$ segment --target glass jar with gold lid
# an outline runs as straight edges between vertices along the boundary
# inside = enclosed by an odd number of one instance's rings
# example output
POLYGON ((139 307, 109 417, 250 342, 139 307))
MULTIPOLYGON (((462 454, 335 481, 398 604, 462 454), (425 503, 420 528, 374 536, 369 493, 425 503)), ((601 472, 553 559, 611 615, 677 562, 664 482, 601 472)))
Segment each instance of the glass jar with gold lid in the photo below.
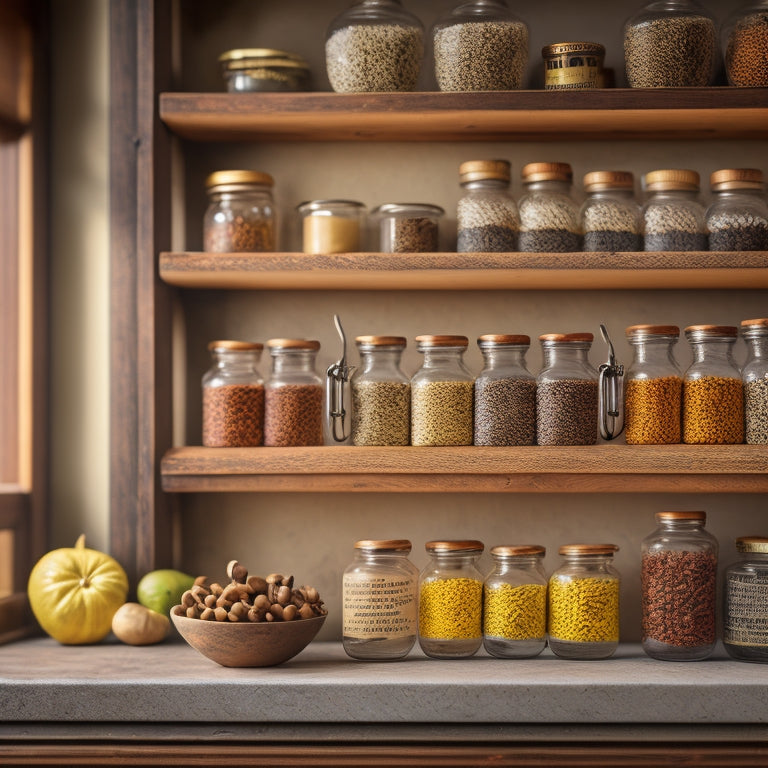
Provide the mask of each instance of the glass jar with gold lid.
POLYGON ((277 49, 261 48, 246 48, 227 51, 220 55, 219 61, 228 92, 233 93, 262 92, 289 92, 309 90, 310 80, 310 71, 307 62, 297 54, 277 49))

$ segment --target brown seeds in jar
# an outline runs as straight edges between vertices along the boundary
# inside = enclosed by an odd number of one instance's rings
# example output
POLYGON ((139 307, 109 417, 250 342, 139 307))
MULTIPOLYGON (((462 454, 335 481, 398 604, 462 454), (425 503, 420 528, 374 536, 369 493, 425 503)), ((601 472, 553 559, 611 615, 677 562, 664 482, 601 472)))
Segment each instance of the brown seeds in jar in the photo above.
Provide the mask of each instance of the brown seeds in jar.
POLYGON ((263 438, 265 393, 263 384, 243 385, 238 384, 203 388, 203 445, 209 447, 241 447, 262 445, 263 438))
POLYGON ((267 389, 265 400, 264 441, 265 446, 315 446, 323 444, 323 427, 322 423, 323 401, 323 390, 321 386, 298 384, 289 384, 267 389))

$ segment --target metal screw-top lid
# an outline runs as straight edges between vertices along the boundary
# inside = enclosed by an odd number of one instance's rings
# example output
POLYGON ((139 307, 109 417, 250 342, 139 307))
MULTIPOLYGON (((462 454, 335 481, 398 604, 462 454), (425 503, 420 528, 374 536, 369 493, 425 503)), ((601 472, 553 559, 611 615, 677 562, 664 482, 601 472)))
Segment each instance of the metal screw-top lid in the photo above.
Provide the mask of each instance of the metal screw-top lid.
POLYGON ((471 161, 466 161, 460 164, 459 169, 460 182, 462 183, 488 179, 495 179, 509 182, 511 178, 511 164, 505 160, 475 160, 471 161))
POLYGON ((272 187, 274 184, 274 179, 270 174, 263 172, 247 170, 224 170, 211 173, 206 179, 205 185, 208 190, 217 189, 223 191, 247 188, 252 185, 267 186, 272 187))
POLYGON ((697 171, 684 169, 664 169, 653 171, 646 173, 644 179, 645 187, 647 191, 699 191, 700 183, 700 177, 697 171))
POLYGON ((744 553, 754 552, 755 553, 768 553, 768 537, 746 536, 737 538, 735 542, 737 552, 744 553))
POLYGON ((732 189, 756 189, 761 190, 765 188, 764 179, 762 171, 758 169, 747 168, 745 169, 724 169, 713 172, 710 176, 710 184, 712 191, 722 191, 732 189))
POLYGON ((602 56, 605 54, 605 48, 601 43, 579 41, 573 42, 564 42, 554 43, 544 46, 541 53, 544 58, 548 58, 565 54, 592 54, 602 56))
POLYGON ((540 181, 572 181, 572 170, 570 164, 566 163, 550 162, 534 162, 524 166, 521 172, 522 179, 524 183, 528 183, 540 181))
POLYGON ((620 550, 619 547, 613 544, 570 544, 568 545, 562 545, 559 549, 559 554, 565 556, 579 556, 602 555, 611 555, 620 550))
POLYGON ((481 541, 475 540, 437 540, 426 542, 425 547, 426 551, 431 554, 470 553, 482 553, 484 549, 484 545, 481 541))
POLYGON ((631 172, 623 171, 592 171, 584 175, 583 183, 584 191, 589 192, 612 189, 632 189, 634 186, 634 177, 631 172))
POLYGON ((738 335, 738 328, 734 326, 706 325, 693 325, 685 328, 685 333, 688 338, 725 337, 731 337, 736 338, 738 335))
POLYGON ((655 513, 656 522, 681 521, 698 521, 702 523, 706 523, 706 512, 702 511, 662 511, 655 513))
POLYGON ((371 550, 381 552, 400 552, 409 553, 412 548, 412 544, 410 540, 359 540, 354 545, 355 549, 370 551, 371 550))

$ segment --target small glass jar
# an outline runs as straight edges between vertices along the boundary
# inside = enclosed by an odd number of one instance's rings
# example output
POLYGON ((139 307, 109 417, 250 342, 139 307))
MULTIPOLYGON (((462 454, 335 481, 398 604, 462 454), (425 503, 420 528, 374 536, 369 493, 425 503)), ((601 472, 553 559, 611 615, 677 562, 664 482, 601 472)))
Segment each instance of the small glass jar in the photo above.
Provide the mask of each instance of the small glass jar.
POLYGON ((676 444, 681 442, 681 420, 683 375, 674 357, 673 350, 679 339, 679 327, 671 325, 634 325, 626 329, 626 338, 633 350, 633 360, 626 373, 624 387, 624 431, 627 444, 645 445, 654 444, 676 444))
POLYGON ((415 91, 424 53, 424 35, 423 26, 417 17, 402 7, 400 0, 360 0, 332 20, 326 35, 325 49, 327 73, 332 88, 336 93, 415 91))
POLYGON ((216 253, 241 252, 270 252, 275 250, 275 212, 272 194, 273 178, 267 173, 243 170, 213 172, 208 176, 205 183, 209 201, 203 220, 204 251, 216 253))
POLYGON ((689 444, 741 444, 744 440, 744 399, 741 373, 733 358, 733 348, 738 336, 738 328, 730 326, 698 325, 686 328, 685 333, 693 353, 693 362, 685 372, 683 388, 683 442, 689 444))
POLYGON ((457 203, 457 253, 485 252, 516 252, 518 245, 519 215, 515 201, 509 193, 510 177, 510 163, 505 160, 479 160, 462 162, 459 168, 460 183, 464 193, 457 203))
POLYGON ((372 211, 372 215, 377 218, 380 237, 380 251, 384 253, 405 253, 434 252, 438 250, 439 236, 439 220, 444 214, 444 209, 436 205, 417 203, 393 203, 380 205, 372 211))
POLYGON ((208 447, 242 447, 259 446, 263 443, 265 390, 263 380, 257 368, 263 348, 263 344, 230 340, 211 341, 208 347, 214 363, 202 378, 202 445, 208 447))
POLYGON ((350 200, 318 200, 303 202, 296 208, 302 221, 302 247, 304 253, 321 254, 359 252, 363 249, 364 225, 366 210, 364 203, 350 200))
POLYGON ((768 663, 768 613, 766 609, 768 602, 768 538, 748 536, 736 538, 736 549, 740 556, 738 561, 725 568, 724 589, 723 642, 725 649, 732 658, 744 661, 768 663))
POLYGON ((474 91, 499 91, 522 89, 528 58, 529 33, 527 25, 510 11, 505 0, 470 0, 460 4, 435 24, 432 31, 435 65, 435 74, 439 90, 459 92, 474 91))
POLYGON ((545 334, 539 337, 542 349, 543 363, 537 378, 536 398, 537 406, 537 444, 542 445, 593 445, 597 442, 598 426, 598 372, 589 362, 588 355, 593 339, 593 333, 570 333, 566 334, 545 334))
POLYGON ((645 187, 648 197, 643 207, 644 251, 703 251, 708 249, 708 245, 704 206, 698 201, 699 189, 699 175, 696 171, 681 169, 664 169, 647 173, 644 178, 645 187))
POLYGON ((265 388, 264 446, 316 446, 323 445, 324 392, 322 379, 315 370, 315 362, 320 343, 311 339, 270 339, 267 343, 272 359, 272 371, 265 388))
POLYGON ((546 550, 542 545, 524 545, 520 546, 495 546, 489 551, 494 562, 494 569, 484 582, 483 625, 483 641, 486 652, 499 658, 529 658, 539 655, 546 646, 547 578, 542 563, 546 550))
POLYGON ((705 528, 706 513, 698 511, 686 512, 658 512, 655 516, 658 527, 641 543, 641 597, 642 647, 646 654, 656 659, 671 661, 688 661, 705 659, 714 650, 716 639, 715 619, 718 542, 705 528))
POLYGON ((601 43, 579 41, 577 42, 563 42, 547 45, 542 48, 542 57, 544 61, 544 90, 566 90, 599 88, 604 81, 603 68, 605 48, 601 43))
POLYGON ((709 248, 713 251, 757 251, 768 250, 768 201, 765 194, 765 185, 762 171, 755 169, 725 169, 711 173, 710 182, 713 199, 706 213, 706 221, 709 237, 709 248))
POLYGON ((262 92, 292 92, 309 90, 310 73, 308 65, 301 56, 286 51, 262 48, 230 50, 220 55, 219 60, 228 92, 233 93, 262 92))
POLYGON ((479 337, 477 342, 484 359, 484 368, 476 379, 474 387, 474 444, 485 446, 534 445, 536 440, 536 379, 526 367, 525 355, 530 345, 530 337, 526 335, 490 334, 479 337))
POLYGON ((535 162, 527 164, 522 170, 522 179, 525 192, 518 202, 520 218, 519 248, 520 252, 575 252, 581 250, 582 242, 579 227, 579 206, 571 196, 572 178, 571 166, 565 163, 535 162))
POLYGON ((634 178, 632 172, 616 171, 595 171, 586 174, 582 183, 587 197, 580 210, 580 225, 583 236, 583 250, 589 252, 629 252, 642 250, 642 220, 641 207, 634 198, 634 178))
POLYGON ((746 444, 761 445, 768 444, 768 318, 761 318, 741 321, 741 334, 747 345, 747 358, 741 372, 744 392, 745 440, 746 444))
POLYGON ((408 559, 412 546, 409 540, 365 540, 356 542, 354 560, 345 570, 343 576, 343 648, 351 658, 367 660, 390 660, 405 657, 415 644, 418 630, 418 595, 419 569, 408 559))
POLYGON ((474 378, 463 362, 463 356, 468 346, 468 337, 449 335, 422 335, 416 337, 417 350, 424 355, 422 365, 411 379, 411 445, 419 446, 473 445, 473 416, 474 378))
POLYGON ((729 85, 740 87, 768 87, 768 0, 752 0, 739 8, 730 15, 721 26, 721 43, 723 48, 726 73, 729 85))
POLYGON ((619 547, 612 544, 573 544, 560 546, 559 553, 564 559, 562 565, 550 576, 548 590, 548 625, 549 645, 554 654, 560 658, 581 660, 604 659, 613 655, 618 646, 619 636, 620 575, 613 565, 613 558, 619 547))
POLYGON ((452 659, 469 657, 475 654, 482 644, 483 577, 478 570, 476 564, 484 549, 482 542, 473 540, 456 541, 430 541, 425 545, 430 561, 421 573, 419 583, 419 644, 425 654, 433 658, 452 659))
POLYGON ((406 338, 396 336, 357 336, 356 343, 362 364, 354 372, 350 381, 353 405, 352 412, 352 441, 354 445, 406 446, 410 444, 410 406, 411 394, 410 381, 399 365, 406 346, 406 338))
POLYGON ((720 59, 715 20, 696 0, 656 0, 645 6, 624 24, 623 40, 626 76, 629 87, 646 88, 699 87, 712 85, 720 59))

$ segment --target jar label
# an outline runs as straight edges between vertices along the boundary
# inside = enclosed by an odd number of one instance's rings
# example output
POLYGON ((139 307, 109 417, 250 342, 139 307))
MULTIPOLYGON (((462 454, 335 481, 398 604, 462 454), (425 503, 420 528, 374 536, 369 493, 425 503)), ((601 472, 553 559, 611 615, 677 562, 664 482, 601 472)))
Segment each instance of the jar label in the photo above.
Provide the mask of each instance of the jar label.
POLYGON ((723 640, 730 644, 768 647, 768 621, 765 614, 765 606, 768 601, 768 579, 758 576, 751 576, 747 579, 737 576, 730 576, 727 581, 727 613, 724 619, 723 640))
POLYGON ((343 636, 360 639, 391 638, 411 636, 415 635, 417 626, 417 603, 415 597, 415 580, 406 578, 389 579, 385 577, 371 577, 361 578, 358 574, 344 575, 343 584, 343 636))

